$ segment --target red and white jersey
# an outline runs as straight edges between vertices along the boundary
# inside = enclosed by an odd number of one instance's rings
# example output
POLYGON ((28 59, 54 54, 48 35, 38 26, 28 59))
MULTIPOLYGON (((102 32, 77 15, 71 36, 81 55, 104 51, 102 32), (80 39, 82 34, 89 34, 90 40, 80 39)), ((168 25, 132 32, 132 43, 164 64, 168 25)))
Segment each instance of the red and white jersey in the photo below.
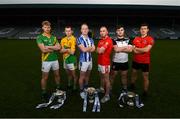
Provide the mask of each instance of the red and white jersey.
POLYGON ((113 45, 112 39, 108 36, 107 37, 103 39, 100 39, 99 43, 98 41, 98 48, 102 48, 101 47, 105 48, 105 52, 101 54, 98 54, 98 64, 103 65, 110 65, 111 61, 110 56, 112 51, 113 45))
MULTIPOLYGON (((136 37, 133 41, 133 45, 134 45, 138 48, 143 48, 149 45, 153 45, 154 44, 154 40, 151 36, 147 36, 143 38, 141 37, 136 37)), ((133 57, 133 61, 137 62, 138 63, 150 64, 150 51, 148 51, 148 52, 140 54, 136 54, 134 53, 133 57)))

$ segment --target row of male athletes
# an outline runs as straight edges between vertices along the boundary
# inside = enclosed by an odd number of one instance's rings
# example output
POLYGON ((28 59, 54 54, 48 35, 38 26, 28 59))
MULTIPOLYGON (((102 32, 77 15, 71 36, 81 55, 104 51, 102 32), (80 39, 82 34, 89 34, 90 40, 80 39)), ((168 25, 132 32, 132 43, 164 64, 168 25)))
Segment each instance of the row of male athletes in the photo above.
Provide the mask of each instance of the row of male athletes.
MULTIPOLYGON (((60 44, 57 42, 52 45, 51 34, 51 23, 48 21, 42 21, 42 28, 43 32, 42 35, 46 37, 47 41, 49 37, 49 42, 51 45, 46 44, 48 43, 42 42, 38 43, 39 48, 41 49, 42 53, 53 53, 56 51, 63 53, 63 57, 66 57, 67 54, 72 55, 75 53, 75 45, 77 45, 80 51, 79 64, 80 75, 79 76, 79 81, 76 75, 75 67, 75 63, 67 64, 64 60, 64 67, 68 75, 68 86, 71 87, 71 79, 74 79, 73 89, 76 89, 76 84, 78 80, 79 82, 80 91, 80 95, 83 99, 84 93, 84 89, 88 87, 88 84, 92 67, 92 52, 97 52, 98 56, 98 70, 101 78, 100 91, 104 92, 104 96, 101 100, 102 104, 110 100, 110 96, 109 93, 112 88, 113 80, 120 71, 121 76, 122 86, 122 90, 127 91, 128 85, 128 67, 129 69, 128 60, 128 53, 133 53, 132 72, 131 79, 129 88, 133 90, 135 89, 135 82, 137 78, 137 70, 141 70, 143 75, 144 87, 143 96, 147 96, 149 85, 149 78, 150 56, 150 51, 154 43, 154 41, 152 37, 148 35, 149 30, 149 26, 145 23, 140 25, 140 36, 135 37, 132 41, 125 35, 125 30, 123 26, 118 26, 116 29, 116 33, 117 35, 115 39, 111 39, 108 34, 108 30, 107 27, 103 26, 100 29, 100 34, 101 38, 98 43, 97 48, 95 47, 93 39, 88 36, 89 29, 87 24, 81 24, 81 33, 80 37, 76 39, 76 44, 72 41, 76 38, 72 35, 73 33, 72 28, 69 26, 65 27, 65 32, 66 36, 64 40, 64 44, 69 45, 66 49, 62 42, 60 44), (110 56, 114 49, 113 61, 111 66, 111 61, 110 56)), ((42 94, 42 99, 46 101, 48 99, 48 95, 46 89, 46 85, 50 68, 54 71, 55 80, 57 85, 57 89, 61 89, 60 86, 59 64, 56 58, 55 61, 42 61, 42 78, 41 82, 42 94)))

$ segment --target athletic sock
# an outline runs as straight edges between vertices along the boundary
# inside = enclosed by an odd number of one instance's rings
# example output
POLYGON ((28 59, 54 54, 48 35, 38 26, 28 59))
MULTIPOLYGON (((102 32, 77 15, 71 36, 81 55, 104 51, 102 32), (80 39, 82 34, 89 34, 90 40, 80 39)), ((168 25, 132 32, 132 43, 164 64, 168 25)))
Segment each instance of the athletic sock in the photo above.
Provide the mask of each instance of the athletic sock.
POLYGON ((141 94, 145 97, 149 96, 148 95, 148 91, 143 91, 143 94, 141 94))
POLYGON ((60 90, 61 88, 60 84, 56 84, 56 89, 60 90))
POLYGON ((84 88, 88 88, 88 84, 84 84, 84 88))
POLYGON ((133 83, 130 84, 130 89, 133 90, 135 90, 135 84, 133 83))
POLYGON ((127 91, 127 86, 123 86, 122 91, 128 92, 127 91))
POLYGON ((41 96, 41 97, 43 101, 47 101, 48 99, 48 95, 46 91, 46 89, 42 89, 41 96))
POLYGON ((42 89, 42 95, 43 95, 47 94, 46 89, 42 89))
POLYGON ((77 86, 76 88, 76 83, 74 82, 73 89, 76 90, 77 86))
POLYGON ((68 87, 71 87, 72 83, 71 85, 71 79, 68 79, 68 87))

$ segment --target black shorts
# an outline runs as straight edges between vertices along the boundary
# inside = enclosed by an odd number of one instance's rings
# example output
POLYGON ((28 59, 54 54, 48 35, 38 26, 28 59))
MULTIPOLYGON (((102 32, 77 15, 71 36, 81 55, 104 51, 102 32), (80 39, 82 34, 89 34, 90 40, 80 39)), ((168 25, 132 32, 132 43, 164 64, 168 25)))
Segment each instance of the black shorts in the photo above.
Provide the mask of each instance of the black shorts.
POLYGON ((132 68, 136 69, 137 70, 142 70, 142 72, 149 72, 149 64, 139 63, 133 61, 132 64, 132 68))
POLYGON ((129 66, 128 62, 122 63, 113 62, 112 65, 112 69, 111 67, 112 70, 117 71, 122 70, 123 71, 128 70, 129 66))

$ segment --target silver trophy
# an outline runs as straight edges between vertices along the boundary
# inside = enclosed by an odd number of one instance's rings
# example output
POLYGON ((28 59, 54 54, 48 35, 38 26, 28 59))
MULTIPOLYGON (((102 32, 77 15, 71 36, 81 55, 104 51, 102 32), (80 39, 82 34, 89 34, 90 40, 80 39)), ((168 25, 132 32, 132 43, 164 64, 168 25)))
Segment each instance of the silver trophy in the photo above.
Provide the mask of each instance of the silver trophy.
POLYGON ((50 109, 57 109, 61 107, 64 103, 64 102, 66 99, 66 92, 61 90, 56 90, 56 92, 52 93, 51 97, 50 97, 48 102, 46 103, 42 103, 37 105, 36 107, 37 109, 42 108, 48 107, 50 104, 51 106, 50 105, 50 109), (56 104, 55 105, 51 105, 54 101, 55 102, 56 100, 56 104))
POLYGON ((93 104, 93 107, 92 112, 100 112, 100 103, 98 93, 94 87, 88 87, 88 88, 84 90, 84 94, 83 101, 84 99, 83 104, 83 112, 86 112, 88 104, 89 101, 89 104, 93 104))
POLYGON ((124 106, 124 105, 128 105, 127 106, 140 108, 144 106, 144 105, 140 100, 139 95, 133 92, 122 92, 119 97, 118 99, 119 103, 119 105, 122 109, 124 106))
POLYGON ((89 101, 89 103, 93 103, 95 99, 93 98, 95 98, 95 94, 96 90, 94 87, 90 87, 86 89, 89 101))
POLYGON ((128 100, 127 101, 127 105, 132 106, 136 105, 134 104, 135 100, 134 102, 136 94, 133 92, 128 92, 127 94, 128 100))

